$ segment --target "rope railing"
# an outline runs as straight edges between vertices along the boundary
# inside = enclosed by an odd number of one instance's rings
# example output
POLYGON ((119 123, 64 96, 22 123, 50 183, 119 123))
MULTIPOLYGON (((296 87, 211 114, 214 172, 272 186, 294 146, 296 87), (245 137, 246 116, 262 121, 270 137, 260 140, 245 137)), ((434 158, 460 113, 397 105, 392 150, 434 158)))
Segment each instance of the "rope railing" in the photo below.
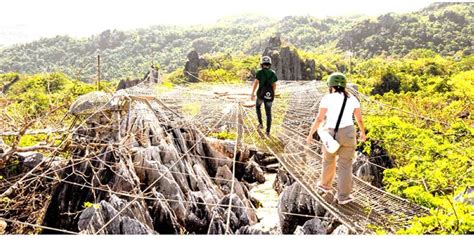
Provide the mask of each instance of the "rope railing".
MULTIPOLYGON (((157 103, 161 107, 157 109, 146 100, 148 109, 143 110, 144 114, 149 110, 159 118, 163 111, 172 111, 177 118, 177 125, 192 130, 196 130, 203 136, 218 131, 218 127, 225 125, 230 130, 235 130, 236 136, 233 155, 234 159, 204 156, 196 156, 196 158, 232 162, 232 179, 208 177, 213 180, 219 180, 231 183, 230 195, 234 194, 236 181, 236 165, 246 163, 237 161, 237 155, 243 142, 258 146, 262 146, 277 158, 280 164, 303 188, 329 212, 352 231, 356 233, 371 233, 368 225, 375 225, 393 232, 402 227, 412 218, 416 215, 426 215, 426 209, 412 204, 403 199, 374 187, 355 176, 354 183, 355 204, 341 206, 334 203, 334 198, 320 195, 314 187, 321 168, 321 156, 318 152, 321 143, 315 142, 311 145, 307 145, 304 140, 315 114, 311 109, 318 104, 321 94, 316 91, 317 87, 313 82, 305 83, 291 82, 279 88, 282 93, 281 97, 276 99, 275 113, 283 117, 281 125, 274 125, 276 137, 265 138, 256 125, 256 119, 253 109, 241 107, 240 102, 248 99, 240 98, 230 99, 225 97, 209 98, 210 94, 203 91, 189 92, 190 97, 175 97, 186 91, 186 87, 170 94, 156 97, 162 103, 157 103), (184 116, 182 109, 183 104, 199 102, 203 107, 199 108, 197 114, 190 116, 184 116), (223 103, 230 104, 230 110, 223 114, 222 109, 223 103), (398 222, 393 222, 392 216, 397 218, 398 222), (287 108, 277 103, 287 104, 287 108), (405 218, 397 217, 404 213, 405 218)), ((68 168, 72 168, 85 162, 99 161, 106 165, 118 163, 105 161, 99 157, 130 148, 132 143, 115 146, 111 145, 106 149, 98 153, 93 151, 79 159, 75 159, 67 165, 59 168, 48 168, 41 173, 36 173, 43 165, 41 163, 24 175, 6 190, 13 190, 15 185, 23 183, 32 183, 36 180, 43 178, 56 182, 64 183, 99 191, 104 191, 131 199, 126 204, 121 210, 101 226, 94 234, 101 233, 118 217, 138 199, 174 201, 202 204, 210 206, 219 206, 227 208, 226 233, 230 231, 230 217, 232 208, 242 207, 233 204, 230 196, 228 205, 214 203, 189 201, 184 199, 179 200, 146 196, 159 180, 166 175, 163 173, 144 189, 135 194, 115 191, 95 186, 91 183, 77 183, 54 175, 68 168)), ((169 166, 166 172, 187 176, 197 177, 200 175, 190 172, 184 172, 172 169, 187 157, 193 157, 192 150, 206 138, 202 137, 198 139, 185 139, 186 149, 182 152, 178 152, 178 159, 169 166)), ((70 132, 86 141, 96 138, 79 133, 80 126, 92 116, 91 114, 80 123, 70 127, 70 132)), ((323 217, 280 211, 280 214, 327 219, 323 217)), ((133 165, 137 168, 165 172, 159 169, 147 167, 140 165, 133 165)), ((365 162, 385 170, 385 168, 369 161, 370 157, 365 157, 365 162)), ((225 83, 222 85, 236 87, 235 84, 225 83)), ((102 108, 97 108, 94 113, 98 113, 102 108)), ((247 209, 254 209, 253 207, 243 206, 247 209)), ((262 207, 268 209, 273 209, 276 207, 262 207)), ((381 157, 385 155, 379 155, 371 158, 381 157)), ((167 121, 159 124, 167 125, 167 121)), ((150 95, 147 90, 145 95, 150 95)), ((62 144, 67 141, 63 139, 62 144)))

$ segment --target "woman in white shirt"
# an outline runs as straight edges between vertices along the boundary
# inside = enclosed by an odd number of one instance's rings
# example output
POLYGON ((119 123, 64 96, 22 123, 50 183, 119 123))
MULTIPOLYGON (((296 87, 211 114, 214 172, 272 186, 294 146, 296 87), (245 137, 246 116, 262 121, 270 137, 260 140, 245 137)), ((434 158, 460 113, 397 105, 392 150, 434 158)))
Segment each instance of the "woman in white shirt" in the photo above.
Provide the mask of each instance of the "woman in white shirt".
POLYGON ((337 162, 338 168, 337 173, 338 183, 337 181, 338 190, 337 197, 339 204, 345 204, 355 200, 351 194, 352 190, 352 159, 354 155, 356 146, 356 130, 352 119, 354 115, 360 130, 360 141, 366 141, 365 128, 362 118, 360 104, 357 98, 346 91, 346 77, 341 73, 333 73, 328 78, 328 84, 330 93, 324 96, 320 102, 318 114, 312 126, 307 139, 307 143, 311 144, 314 134, 325 119, 324 130, 328 131, 331 136, 334 136, 337 123, 345 96, 347 98, 343 113, 340 122, 338 130, 335 136, 335 140, 339 143, 340 147, 335 153, 330 153, 323 145, 323 164, 321 178, 317 185, 318 189, 324 192, 328 192, 332 190, 332 184, 336 171, 336 156, 339 156, 337 162))

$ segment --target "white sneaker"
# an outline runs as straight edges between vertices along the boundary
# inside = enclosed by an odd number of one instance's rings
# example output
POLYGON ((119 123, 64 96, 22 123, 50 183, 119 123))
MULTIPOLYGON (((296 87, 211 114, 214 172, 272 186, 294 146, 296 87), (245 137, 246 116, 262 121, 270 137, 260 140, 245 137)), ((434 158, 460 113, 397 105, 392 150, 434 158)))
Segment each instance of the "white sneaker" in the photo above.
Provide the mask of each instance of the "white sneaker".
POLYGON ((332 191, 332 188, 329 188, 323 187, 320 183, 319 181, 316 186, 318 190, 322 191, 323 193, 327 193, 332 191))
POLYGON ((338 204, 343 205, 351 202, 355 200, 355 199, 352 195, 351 193, 346 199, 342 200, 338 200, 338 204))

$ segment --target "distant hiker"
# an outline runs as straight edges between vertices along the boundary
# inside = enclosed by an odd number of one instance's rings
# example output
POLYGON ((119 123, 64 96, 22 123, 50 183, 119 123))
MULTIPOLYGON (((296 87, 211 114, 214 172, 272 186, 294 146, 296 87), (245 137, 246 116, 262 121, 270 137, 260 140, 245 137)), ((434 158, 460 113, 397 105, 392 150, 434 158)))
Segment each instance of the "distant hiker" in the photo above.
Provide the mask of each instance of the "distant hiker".
POLYGON ((348 93, 346 89, 346 77, 341 73, 333 73, 328 78, 329 94, 325 95, 320 102, 318 114, 312 126, 307 139, 308 144, 312 143, 313 135, 317 130, 322 139, 325 133, 330 134, 329 138, 338 146, 334 149, 331 145, 326 144, 322 147, 323 155, 323 164, 321 178, 317 185, 318 189, 326 193, 332 190, 332 184, 336 170, 336 156, 339 156, 337 162, 338 169, 337 176, 338 180, 337 184, 338 188, 337 193, 337 197, 339 204, 345 204, 354 200, 352 193, 352 158, 354 157, 356 145, 356 130, 352 119, 354 115, 360 130, 359 141, 366 141, 365 128, 359 101, 356 97, 348 93), (324 127, 320 129, 319 128, 325 119, 324 127))
POLYGON ((267 118, 266 125, 266 134, 269 138, 270 134, 272 116, 271 111, 272 103, 274 99, 276 87, 277 77, 276 73, 271 69, 271 58, 268 56, 262 56, 260 64, 261 68, 256 74, 256 79, 254 80, 251 98, 254 101, 256 96, 257 96, 256 102, 256 110, 258 118, 259 124, 258 128, 261 129, 263 128, 262 118, 261 111, 261 106, 264 102, 266 117, 267 118), (257 88, 258 85, 257 95, 255 96, 255 91, 257 88))

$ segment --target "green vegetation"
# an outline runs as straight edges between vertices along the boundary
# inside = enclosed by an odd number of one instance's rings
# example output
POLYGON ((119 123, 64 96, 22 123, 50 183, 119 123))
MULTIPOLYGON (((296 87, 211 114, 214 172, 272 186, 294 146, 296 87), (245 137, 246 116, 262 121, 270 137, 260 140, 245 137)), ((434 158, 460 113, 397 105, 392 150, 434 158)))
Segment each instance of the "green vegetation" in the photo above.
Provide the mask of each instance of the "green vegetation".
POLYGON ((380 54, 385 55, 404 55, 413 49, 422 48, 430 49, 443 55, 452 55, 457 52, 461 52, 465 55, 472 54, 474 49, 472 45, 474 33, 473 20, 473 3, 461 4, 454 4, 446 3, 444 4, 433 4, 429 7, 419 12, 399 15, 395 14, 388 14, 380 16, 376 19, 365 19, 356 23, 349 30, 342 33, 342 38, 338 41, 337 46, 343 49, 349 50, 354 49, 358 56, 367 57, 372 57, 380 54))
POLYGON ((199 78, 205 82, 212 82, 217 81, 217 82, 226 84, 231 83, 241 83, 255 75, 255 73, 259 66, 260 55, 248 56, 242 54, 234 56, 224 55, 226 54, 216 54, 212 56, 205 56, 209 63, 209 66, 199 72, 199 78))
MULTIPOLYGON (((254 55, 250 56, 242 54, 238 54, 233 56, 231 55, 221 53, 217 53, 212 55, 208 54, 203 55, 202 58, 208 62, 208 66, 204 69, 201 69, 198 74, 199 82, 208 84, 209 83, 237 84, 242 83, 251 78, 255 75, 255 73, 259 66, 260 55, 254 55)), ((165 81, 177 84, 187 83, 187 79, 183 72, 183 68, 179 68, 165 76, 165 81)))
POLYGON ((157 95, 161 95, 159 94, 170 92, 174 90, 174 84, 170 81, 166 79, 161 83, 163 84, 157 85, 155 86, 155 90, 157 94, 157 95))
POLYGON ((356 62, 352 78, 361 86, 360 90, 367 94, 373 94, 370 101, 364 104, 366 115, 365 117, 370 141, 381 145, 395 161, 397 168, 385 170, 384 177, 385 190, 401 196, 421 205, 432 209, 432 216, 415 220, 413 227, 399 233, 465 234, 474 232, 474 207, 458 202, 453 202, 453 198, 464 191, 466 187, 474 185, 474 173, 473 169, 474 147, 472 143, 474 132, 473 102, 474 98, 474 55, 459 58, 443 57, 429 50, 414 50, 402 59, 390 59, 379 57, 356 62))
MULTIPOLYGON (((62 127, 66 122, 58 126, 72 101, 78 96, 95 90, 95 86, 75 79, 88 80, 95 74, 95 56, 99 50, 104 59, 103 70, 105 79, 127 78, 139 75, 147 69, 153 57, 168 74, 164 77, 164 84, 156 88, 158 94, 174 90, 176 85, 186 82, 182 67, 187 53, 194 47, 210 65, 198 73, 202 82, 188 85, 190 90, 209 90, 209 84, 241 84, 253 74, 258 67, 258 59, 269 37, 278 33, 296 49, 303 59, 315 59, 317 79, 322 79, 333 71, 345 71, 352 83, 358 84, 360 92, 370 97, 362 99, 369 141, 362 145, 367 152, 369 144, 377 144, 384 148, 397 167, 384 171, 384 190, 408 199, 431 210, 432 216, 414 219, 412 227, 398 233, 405 234, 474 234, 474 206, 453 199, 474 184, 474 141, 474 58, 472 42, 474 42, 474 12, 472 3, 433 5, 419 12, 408 14, 387 14, 378 18, 346 17, 319 19, 308 17, 287 17, 280 21, 258 17, 229 18, 210 26, 175 27, 160 26, 128 32, 106 31, 89 39, 74 39, 67 37, 51 38, 0 50, 0 70, 9 71, 39 72, 60 71, 65 73, 44 73, 31 75, 12 73, 0 74, 0 93, 1 122, 11 122, 2 127, 3 131, 16 130, 36 119, 30 128, 62 127), (344 52, 349 50, 355 54, 349 59, 344 52)), ((243 136, 243 142, 261 147, 272 145, 281 148, 274 140, 256 140, 263 138, 256 131, 243 136)), ((272 135, 282 131, 281 125, 287 104, 280 101, 275 108, 272 135)), ((44 134, 17 138, 19 146, 29 146, 49 139, 44 134)), ((192 117, 200 113, 202 105, 197 102, 182 105, 182 111, 192 117)), ((236 132, 212 132, 213 138, 236 140, 236 132)), ((243 119, 251 131, 254 123, 253 115, 243 119)), ((102 85, 107 91, 115 88, 113 83, 106 82, 102 85)), ((15 135, 3 138, 7 143, 15 141, 15 135)), ((191 98, 187 91, 182 97, 191 98)), ((89 203, 83 207, 90 207, 96 204, 89 203)), ((380 228, 371 228, 381 233, 380 228)), ((474 195, 463 195, 472 199, 474 195)))
POLYGON ((100 204, 89 202, 84 202, 84 203, 83 207, 85 208, 89 208, 100 209, 100 204))
MULTIPOLYGON (((77 97, 86 93, 96 90, 94 85, 71 79, 60 73, 46 73, 31 75, 22 75, 14 73, 0 74, 0 87, 3 89, 1 98, 5 99, 4 105, 1 105, 0 120, 2 123, 2 131, 17 131, 26 126, 30 129, 59 128, 63 127, 67 122, 61 122, 70 105, 77 97)), ((18 146, 30 146, 46 139, 46 135, 26 135, 18 139, 18 146)), ((105 82, 101 85, 104 90, 111 91, 115 86, 111 83, 105 82)), ((15 136, 3 138, 8 142, 15 141, 15 136)))
POLYGON ((228 132, 222 131, 224 132, 215 132, 210 134, 209 136, 212 137, 223 140, 235 140, 237 138, 237 134, 234 132, 228 132))
MULTIPOLYGON (((371 97, 363 102, 369 142, 378 144, 385 149, 396 164, 396 168, 385 170, 384 189, 431 209, 432 216, 414 219, 413 226, 398 233, 419 234, 424 233, 441 234, 445 233, 458 234, 473 232, 473 207, 461 202, 456 202, 452 199, 461 193, 469 186, 474 185, 474 174, 473 170, 474 147, 472 143, 474 122, 472 117, 474 94, 474 55, 465 56, 461 55, 445 57, 431 50, 416 49, 409 52, 405 57, 397 58, 380 56, 367 59, 353 58, 350 77, 351 81, 358 84, 361 92, 371 97)), ((41 117, 57 107, 57 111, 34 124, 32 128, 54 127, 61 119, 71 102, 79 95, 95 90, 94 85, 71 79, 60 73, 26 75, 9 73, 0 75, 0 82, 4 91, 0 103, 7 104, 5 112, 16 122, 22 125, 35 118, 41 117)), ((223 54, 205 56, 209 63, 209 67, 201 72, 200 76, 205 82, 189 85, 190 89, 209 89, 209 84, 234 83, 243 83, 240 73, 244 76, 257 68, 258 56, 229 57, 223 54)), ((321 77, 325 77, 328 72, 339 70, 349 72, 348 60, 342 53, 328 54, 297 50, 303 58, 317 59, 323 69, 321 77)), ((156 87, 158 92, 166 92, 174 89, 174 84, 181 83, 177 78, 180 72, 176 71, 165 78, 165 84, 156 87)), ((23 136, 19 141, 19 146, 30 146, 47 139, 45 135, 23 136)), ((274 115, 273 134, 278 131, 286 105, 283 101, 274 109, 280 113, 274 115)), ((192 117, 200 112, 201 105, 196 103, 184 104, 182 110, 192 117)), ((221 139, 235 140, 236 136, 235 132, 218 132, 209 135, 221 139)), ((256 132, 244 136, 244 143, 254 144, 261 136, 256 132)), ((271 140, 259 141, 257 147, 271 144, 278 144, 271 140)), ((112 84, 104 83, 104 88, 113 88, 112 84)), ((14 140, 6 137, 7 143, 14 140)), ((278 148, 282 145, 272 145, 278 148)))
POLYGON ((186 103, 182 105, 182 110, 184 113, 193 117, 195 116, 200 112, 201 108, 201 104, 197 102, 192 102, 194 103, 186 103))
POLYGON ((10 112, 21 110, 23 111, 31 117, 37 117, 43 115, 53 108, 65 104, 70 103, 75 97, 94 90, 94 86, 77 81, 69 80, 64 74, 56 73, 49 74, 38 74, 30 76, 21 76, 17 74, 8 74, 0 75, 0 83, 7 84, 11 82, 18 77, 19 79, 9 87, 9 89, 4 93, 7 98, 15 103, 12 103, 8 109, 12 111, 10 112))
MULTIPOLYGON (((102 57, 102 70, 104 79, 114 79, 134 77, 146 71, 152 62, 157 62, 165 72, 171 72, 184 66, 188 52, 195 48, 201 55, 220 53, 235 55, 242 53, 248 55, 262 54, 270 36, 280 34, 284 40, 304 51, 326 53, 334 50, 351 51, 358 57, 368 58, 379 55, 402 56, 417 48, 428 48, 442 55, 453 55, 457 53, 468 55, 474 51, 472 44, 474 40, 474 3, 437 3, 421 11, 407 14, 387 14, 376 18, 362 17, 335 17, 320 19, 308 16, 291 16, 276 20, 260 16, 243 16, 223 19, 215 24, 182 27, 172 26, 158 26, 130 31, 108 30, 88 38, 79 39, 63 36, 43 39, 31 43, 0 49, 0 71, 31 73, 60 71, 71 77, 91 82, 96 71, 96 57, 99 53, 102 57)), ((215 73, 221 78, 223 73, 215 73)), ((237 72, 236 77, 241 78, 237 72)))

